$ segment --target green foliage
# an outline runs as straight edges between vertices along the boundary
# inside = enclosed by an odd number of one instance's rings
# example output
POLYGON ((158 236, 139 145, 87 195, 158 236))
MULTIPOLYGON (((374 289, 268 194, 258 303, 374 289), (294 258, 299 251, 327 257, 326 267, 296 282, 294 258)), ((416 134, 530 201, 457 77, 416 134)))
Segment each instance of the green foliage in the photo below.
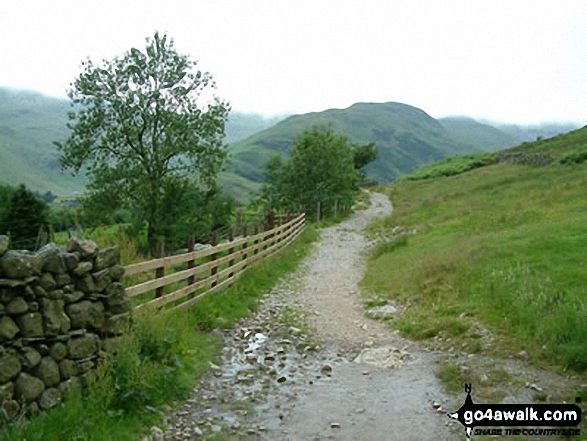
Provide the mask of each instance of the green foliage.
POLYGON ((229 109, 225 103, 210 94, 215 85, 209 73, 191 72, 196 64, 187 57, 175 51, 171 40, 156 33, 152 39, 148 39, 145 52, 133 48, 122 57, 104 61, 101 66, 96 66, 89 60, 84 63, 84 70, 76 80, 69 94, 73 109, 69 114, 71 134, 65 142, 56 144, 62 153, 61 166, 77 174, 84 167, 90 180, 89 189, 91 204, 102 207, 104 212, 111 213, 115 208, 126 207, 136 213, 135 224, 139 228, 138 221, 146 223, 148 242, 152 246, 159 237, 166 235, 168 216, 166 209, 189 191, 193 192, 195 188, 206 190, 212 186, 225 158, 223 142, 224 129, 229 109), (203 93, 209 101, 200 102, 198 98, 203 93))
POLYGON ((564 164, 579 164, 587 161, 587 148, 582 148, 564 155, 559 159, 559 163, 564 164))
POLYGON ((353 157, 355 169, 359 171, 361 179, 365 179, 366 173, 364 169, 367 165, 371 163, 377 159, 378 150, 375 142, 371 142, 363 145, 354 145, 353 157))
MULTIPOLYGON (((587 278, 580 264, 587 246, 587 208, 584 202, 584 190, 587 183, 584 164, 568 167, 555 164, 546 167, 515 165, 499 165, 479 168, 466 174, 439 179, 397 182, 388 189, 394 204, 394 215, 378 222, 375 227, 383 236, 396 226, 417 230, 417 234, 411 236, 407 245, 379 255, 370 262, 362 287, 374 297, 394 297, 410 303, 410 309, 398 321, 397 325, 405 334, 425 338, 449 328, 458 334, 457 319, 462 312, 481 320, 496 333, 508 348, 527 350, 533 361, 550 363, 582 370, 587 368, 587 325, 583 319, 585 313, 584 288, 587 278)), ((574 151, 587 142, 587 130, 583 129, 558 138, 527 144, 522 150, 552 154, 574 151)))
POLYGON ((271 209, 278 209, 294 211, 303 206, 309 215, 316 213, 317 202, 321 203, 322 213, 331 208, 336 200, 340 204, 351 206, 359 175, 354 165, 353 148, 345 136, 334 133, 331 129, 325 130, 314 128, 304 132, 294 143, 291 155, 285 163, 279 157, 273 157, 266 165, 265 177, 266 183, 262 190, 262 197, 271 209))
POLYGON ((0 193, 4 199, 8 200, 7 204, 0 219, 0 230, 3 234, 10 233, 14 247, 17 248, 26 248, 30 249, 34 248, 35 241, 42 227, 45 231, 48 227, 48 207, 46 203, 38 198, 29 190, 23 185, 11 191, 5 188, 0 193))
POLYGON ((458 156, 450 157, 430 165, 423 166, 414 172, 399 179, 409 181, 416 180, 431 179, 446 176, 451 176, 460 174, 476 168, 482 167, 493 164, 497 162, 497 156, 490 154, 485 154, 481 153, 467 156, 458 156))

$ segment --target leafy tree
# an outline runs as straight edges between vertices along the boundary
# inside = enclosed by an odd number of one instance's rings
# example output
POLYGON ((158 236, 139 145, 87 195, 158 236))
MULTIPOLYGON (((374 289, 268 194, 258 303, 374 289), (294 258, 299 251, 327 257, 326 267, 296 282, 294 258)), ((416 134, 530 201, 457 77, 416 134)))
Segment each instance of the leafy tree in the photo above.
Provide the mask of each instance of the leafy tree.
POLYGON ((48 227, 48 207, 46 203, 35 196, 34 193, 27 189, 24 185, 20 185, 19 187, 13 190, 8 202, 8 206, 0 220, 1 228, 2 233, 10 232, 12 240, 17 247, 28 248, 33 248, 40 229, 48 227))
POLYGON ((334 132, 330 129, 324 130, 314 128, 304 132, 294 143, 291 155, 285 163, 278 157, 274 157, 265 165, 265 175, 266 181, 261 192, 262 199, 272 208, 277 209, 295 210, 304 205, 307 213, 312 214, 316 211, 317 202, 320 201, 323 212, 331 208, 335 202, 351 204, 359 175, 355 167, 353 148, 345 136, 334 132))
POLYGON ((355 169, 359 171, 361 179, 365 179, 365 172, 364 167, 370 163, 376 160, 378 152, 375 141, 364 145, 354 145, 353 157, 355 169))
POLYGON ((95 66, 89 59, 84 65, 83 71, 73 84, 69 94, 73 109, 69 114, 70 137, 64 143, 56 143, 62 154, 60 161, 62 167, 77 173, 84 167, 89 179, 89 197, 95 207, 102 207, 106 214, 121 207, 133 210, 135 222, 146 226, 149 243, 153 245, 157 238, 166 234, 166 224, 170 219, 165 212, 175 198, 189 186, 188 178, 201 192, 211 188, 225 158, 223 139, 229 107, 212 93, 215 86, 210 74, 192 70, 197 64, 174 49, 173 41, 156 33, 152 39, 147 39, 146 52, 133 48, 122 57, 103 61, 101 66, 95 66))

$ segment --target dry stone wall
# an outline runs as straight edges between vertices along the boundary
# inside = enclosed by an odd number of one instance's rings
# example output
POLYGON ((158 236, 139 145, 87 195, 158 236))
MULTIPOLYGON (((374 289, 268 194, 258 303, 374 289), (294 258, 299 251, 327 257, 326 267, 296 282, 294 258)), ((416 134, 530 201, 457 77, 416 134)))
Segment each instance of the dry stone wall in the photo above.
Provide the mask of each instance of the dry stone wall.
POLYGON ((33 414, 56 405, 73 389, 84 387, 100 359, 119 342, 120 336, 130 325, 130 303, 121 280, 125 269, 119 264, 120 254, 118 247, 99 249, 94 242, 72 238, 64 248, 49 244, 35 252, 8 249, 9 240, 5 235, 0 237, 0 420, 10 420, 22 413, 33 414))

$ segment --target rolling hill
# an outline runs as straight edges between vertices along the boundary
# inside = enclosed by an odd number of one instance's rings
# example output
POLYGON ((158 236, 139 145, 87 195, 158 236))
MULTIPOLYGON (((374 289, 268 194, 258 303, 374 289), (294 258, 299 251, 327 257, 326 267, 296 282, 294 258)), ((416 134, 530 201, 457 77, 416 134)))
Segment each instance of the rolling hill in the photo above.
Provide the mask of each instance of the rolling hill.
MULTIPOLYGON (((17 185, 24 182, 29 188, 42 192, 50 191, 57 195, 68 196, 83 191, 86 181, 83 176, 73 177, 66 173, 61 172, 58 161, 59 153, 52 142, 65 139, 68 135, 66 112, 70 109, 68 100, 50 97, 36 92, 10 89, 0 87, 0 184, 17 185)), ((225 131, 227 142, 235 142, 271 126, 284 116, 265 117, 261 115, 238 112, 231 112, 225 131)), ((234 188, 238 189, 238 179, 233 178, 234 188)), ((251 188, 251 184, 247 182, 245 188, 251 188)))
MULTIPOLYGON (((419 167, 449 156, 483 152, 491 152, 511 147, 531 138, 536 132, 529 133, 524 127, 508 126, 508 132, 466 117, 455 117, 435 119, 422 110, 405 104, 390 102, 386 103, 357 103, 345 109, 331 109, 325 111, 292 116, 263 131, 231 145, 230 150, 232 157, 232 172, 241 178, 258 183, 262 181, 262 167, 272 154, 288 155, 293 141, 303 130, 312 126, 324 127, 328 126, 347 135, 350 141, 358 144, 375 141, 380 149, 378 159, 367 167, 367 177, 386 183, 419 167)), ((571 124, 570 128, 564 127, 562 132, 578 127, 571 124)), ((230 179, 228 174, 224 179, 230 179)), ((229 181, 226 186, 230 188, 229 181)))

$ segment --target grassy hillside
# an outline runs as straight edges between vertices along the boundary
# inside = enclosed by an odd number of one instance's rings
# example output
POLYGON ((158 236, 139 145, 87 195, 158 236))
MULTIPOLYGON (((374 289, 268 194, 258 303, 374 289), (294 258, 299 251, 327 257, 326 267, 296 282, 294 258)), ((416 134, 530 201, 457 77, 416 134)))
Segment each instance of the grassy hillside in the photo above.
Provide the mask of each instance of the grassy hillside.
MULTIPOLYGON (((70 109, 68 100, 49 97, 36 92, 12 90, 0 87, 0 184, 7 184, 15 186, 22 182, 32 189, 42 192, 50 191, 61 196, 68 196, 77 191, 82 191, 86 182, 84 177, 74 177, 60 171, 58 160, 59 153, 52 142, 65 139, 68 135, 66 112, 70 109)), ((234 142, 273 125, 283 117, 279 116, 268 118, 259 115, 236 112, 231 112, 226 128, 226 142, 234 142)), ((243 192, 239 190, 242 179, 230 175, 225 182, 230 182, 236 196, 243 196, 243 192)), ((247 183, 247 193, 255 186, 247 183)))
POLYGON ((533 361, 578 369, 587 369, 587 323, 584 319, 587 309, 585 258, 587 246, 587 206, 585 196, 587 180, 587 127, 568 134, 516 147, 497 160, 471 170, 449 176, 414 180, 403 179, 387 189, 395 208, 394 214, 372 225, 372 232, 381 241, 374 250, 362 285, 366 296, 387 300, 396 299, 409 307, 396 324, 403 333, 414 338, 449 337, 465 347, 475 347, 475 336, 468 332, 472 318, 486 324, 499 336, 502 349, 517 351, 525 349, 533 361), (503 163, 517 153, 532 159, 539 155, 552 157, 555 161, 545 166, 503 163))
POLYGON ((66 138, 68 133, 66 126, 69 102, 30 92, 16 92, 0 88, 0 183, 14 185, 24 183, 32 189, 43 192, 48 191, 61 195, 69 195, 74 191, 83 189, 84 179, 80 177, 75 178, 61 172, 58 163, 59 153, 52 143, 66 138))
POLYGON ((442 125, 450 134, 452 138, 463 144, 469 144, 487 152, 499 150, 514 146, 523 141, 518 138, 506 133, 492 126, 478 122, 473 119, 465 117, 448 117, 439 119, 439 121, 442 125))
POLYGON ((510 125, 505 126, 510 133, 466 117, 453 117, 436 120, 420 109, 405 104, 391 103, 357 103, 345 109, 337 109, 292 116, 272 127, 230 146, 233 162, 231 172, 249 181, 262 182, 262 166, 272 154, 288 155, 294 139, 306 129, 314 125, 328 126, 347 135, 353 143, 377 142, 379 153, 377 161, 367 167, 367 176, 382 182, 389 182, 423 165, 432 163, 448 156, 468 154, 479 152, 492 152, 511 147, 529 139, 534 139, 537 133, 544 135, 554 132, 558 133, 576 128, 572 125, 549 125, 527 128, 510 125))
POLYGON ((307 128, 316 125, 320 127, 331 125, 333 129, 347 135, 351 142, 358 143, 376 141, 379 147, 379 159, 367 168, 368 176, 387 183, 394 178, 412 170, 419 165, 432 162, 452 154, 469 153, 473 151, 482 151, 455 141, 440 123, 420 109, 400 103, 357 103, 346 109, 331 109, 326 111, 292 116, 272 127, 231 146, 235 173, 251 180, 260 181, 262 177, 262 166, 272 154, 279 153, 287 155, 291 148, 293 140, 307 128))

